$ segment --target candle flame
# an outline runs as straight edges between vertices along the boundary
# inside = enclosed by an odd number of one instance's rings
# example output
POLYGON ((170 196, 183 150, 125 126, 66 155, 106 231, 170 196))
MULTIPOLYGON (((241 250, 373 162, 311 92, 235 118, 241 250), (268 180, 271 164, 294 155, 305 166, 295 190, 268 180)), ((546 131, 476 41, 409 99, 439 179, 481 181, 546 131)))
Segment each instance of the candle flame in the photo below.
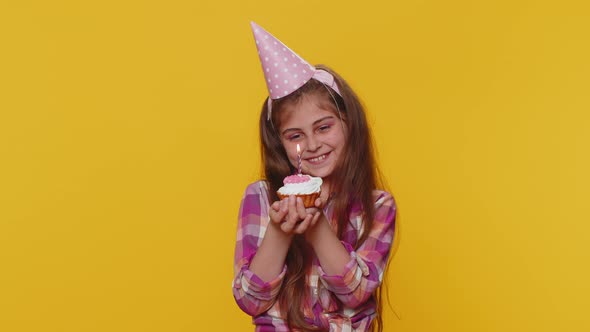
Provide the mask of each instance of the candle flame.
POLYGON ((300 146, 298 143, 296 147, 297 149, 297 153, 300 154, 300 146))

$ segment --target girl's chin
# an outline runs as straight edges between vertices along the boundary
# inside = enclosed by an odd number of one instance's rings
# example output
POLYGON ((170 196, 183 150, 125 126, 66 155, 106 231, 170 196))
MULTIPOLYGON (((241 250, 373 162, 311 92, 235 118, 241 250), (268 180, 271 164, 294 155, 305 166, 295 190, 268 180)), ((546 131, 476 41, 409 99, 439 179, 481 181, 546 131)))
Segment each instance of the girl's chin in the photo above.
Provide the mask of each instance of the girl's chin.
POLYGON ((330 176, 332 172, 331 170, 325 170, 321 169, 319 170, 315 170, 311 169, 313 170, 309 170, 307 174, 311 175, 315 177, 319 177, 325 180, 327 180, 330 176))

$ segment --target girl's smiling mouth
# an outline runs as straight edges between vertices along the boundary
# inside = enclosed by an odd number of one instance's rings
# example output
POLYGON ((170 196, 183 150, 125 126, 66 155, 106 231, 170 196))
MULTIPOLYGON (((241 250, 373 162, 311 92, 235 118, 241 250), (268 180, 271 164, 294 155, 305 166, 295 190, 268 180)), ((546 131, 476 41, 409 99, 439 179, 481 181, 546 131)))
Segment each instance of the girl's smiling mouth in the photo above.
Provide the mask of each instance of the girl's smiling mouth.
POLYGON ((321 163, 329 156, 331 152, 329 152, 324 154, 323 154, 316 157, 308 158, 305 160, 312 164, 319 164, 321 163))

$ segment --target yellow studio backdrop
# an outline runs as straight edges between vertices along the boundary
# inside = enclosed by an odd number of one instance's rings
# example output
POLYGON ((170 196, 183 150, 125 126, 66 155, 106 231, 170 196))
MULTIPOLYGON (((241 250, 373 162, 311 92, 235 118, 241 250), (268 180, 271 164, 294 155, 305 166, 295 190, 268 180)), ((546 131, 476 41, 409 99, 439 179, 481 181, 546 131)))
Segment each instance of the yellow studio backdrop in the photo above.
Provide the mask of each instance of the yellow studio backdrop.
POLYGON ((259 177, 257 116, 266 92, 248 21, 255 20, 312 63, 326 63, 342 73, 367 104, 377 143, 380 163, 399 205, 399 248, 387 276, 390 303, 399 317, 386 306, 384 331, 588 331, 590 299, 589 189, 590 97, 590 13, 587 1, 485 1, 449 0, 357 2, 329 1, 3 1, 0 5, 0 331, 252 331, 251 320, 236 307, 231 292, 233 249, 239 202, 245 186, 259 177))

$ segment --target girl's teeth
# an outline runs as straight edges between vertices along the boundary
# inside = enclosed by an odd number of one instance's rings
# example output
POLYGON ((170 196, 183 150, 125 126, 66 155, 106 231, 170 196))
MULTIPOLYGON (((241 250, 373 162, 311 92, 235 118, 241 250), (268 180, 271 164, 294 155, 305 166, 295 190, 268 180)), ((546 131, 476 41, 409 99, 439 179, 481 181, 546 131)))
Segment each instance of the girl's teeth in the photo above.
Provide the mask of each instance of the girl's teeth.
POLYGON ((314 158, 310 159, 311 162, 317 162, 322 160, 326 158, 326 155, 324 155, 314 158))

